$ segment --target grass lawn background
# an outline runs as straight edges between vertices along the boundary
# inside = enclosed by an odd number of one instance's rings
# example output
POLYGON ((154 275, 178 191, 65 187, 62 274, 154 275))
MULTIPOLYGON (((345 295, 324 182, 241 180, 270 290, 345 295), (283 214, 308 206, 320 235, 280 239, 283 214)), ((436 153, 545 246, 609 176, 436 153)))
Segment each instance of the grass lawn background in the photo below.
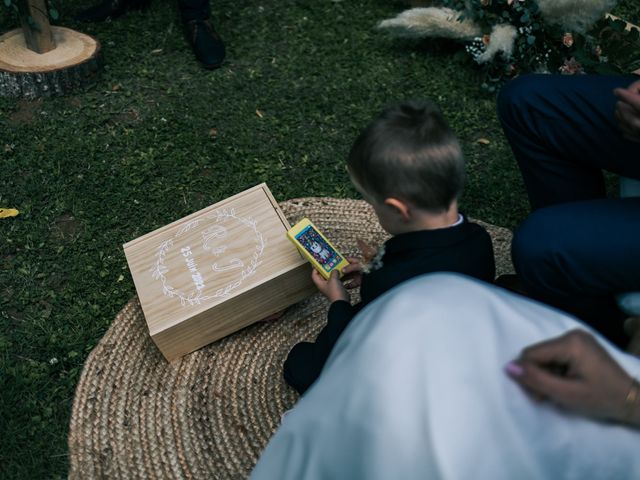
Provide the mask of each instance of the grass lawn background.
MULTIPOLYGON (((65 478, 68 467, 66 438, 74 390, 85 359, 125 302, 136 293, 120 245, 256 184, 266 182, 278 200, 307 196, 357 197, 342 165, 356 133, 385 105, 398 99, 430 97, 438 103, 461 140, 468 163, 469 178, 461 209, 473 217, 513 229, 528 213, 522 182, 495 116, 495 98, 481 92, 476 71, 451 59, 460 48, 445 42, 411 42, 394 40, 372 29, 376 23, 405 9, 403 4, 384 0, 345 0, 217 1, 213 5, 215 23, 228 48, 227 60, 220 70, 209 72, 198 66, 184 38, 174 2, 155 1, 150 8, 104 24, 75 24, 71 19, 84 3, 74 0, 59 3, 62 24, 100 39, 106 66, 95 86, 65 97, 36 100, 0 99, 0 206, 20 209, 20 216, 0 222, 0 478, 65 478), (477 143, 479 137, 489 139, 489 145, 477 143)), ((640 7, 626 0, 614 12, 638 24, 640 7)), ((7 32, 18 23, 0 4, 0 32, 7 32)))

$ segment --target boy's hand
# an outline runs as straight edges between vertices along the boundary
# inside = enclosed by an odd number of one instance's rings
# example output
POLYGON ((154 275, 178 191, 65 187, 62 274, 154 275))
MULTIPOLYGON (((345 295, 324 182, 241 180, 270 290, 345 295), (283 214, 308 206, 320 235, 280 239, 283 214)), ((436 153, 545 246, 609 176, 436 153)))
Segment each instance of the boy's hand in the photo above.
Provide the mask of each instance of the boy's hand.
POLYGON ((345 288, 350 289, 356 288, 361 286, 362 278, 362 264, 360 259, 352 257, 346 257, 349 264, 342 269, 344 284, 345 288))
POLYGON ((344 276, 345 284, 345 288, 350 289, 360 287, 362 282, 363 261, 366 264, 371 262, 377 253, 376 249, 358 237, 356 241, 363 259, 352 257, 347 257, 349 265, 343 268, 342 272, 344 276))
POLYGON ((356 242, 361 253, 363 261, 366 263, 370 263, 377 253, 377 249, 373 247, 360 238, 356 238, 356 242))
POLYGON ((312 280, 320 292, 332 303, 339 300, 350 301, 349 296, 344 287, 341 281, 337 270, 332 271, 329 280, 325 280, 323 276, 314 268, 312 271, 312 280))

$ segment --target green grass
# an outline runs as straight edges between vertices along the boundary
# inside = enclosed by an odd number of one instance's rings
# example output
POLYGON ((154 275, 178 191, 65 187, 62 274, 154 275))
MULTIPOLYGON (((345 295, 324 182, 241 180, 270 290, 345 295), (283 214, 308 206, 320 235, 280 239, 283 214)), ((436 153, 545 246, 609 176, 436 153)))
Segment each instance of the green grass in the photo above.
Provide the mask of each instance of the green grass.
MULTIPOLYGON (((70 96, 32 101, 0 99, 0 207, 19 208, 20 216, 0 222, 0 478, 57 478, 66 476, 68 465, 66 439, 74 390, 85 359, 124 303, 136 293, 120 245, 163 225, 263 181, 279 200, 303 196, 357 197, 343 168, 344 158, 357 132, 382 106, 400 99, 429 97, 439 103, 462 142, 468 160, 469 180, 461 206, 468 215, 513 229, 528 211, 522 183, 496 118, 494 99, 480 92, 477 74, 452 60, 456 47, 443 42, 417 43, 395 41, 372 29, 376 22, 400 11, 404 6, 384 0, 282 0, 278 2, 214 2, 216 25, 228 45, 228 58, 222 69, 210 73, 198 67, 183 37, 174 4, 156 1, 146 13, 133 13, 112 23, 80 26, 69 20, 82 2, 75 0, 61 5, 63 25, 94 35, 101 41, 106 66, 96 85, 70 96), (489 146, 477 143, 480 137, 490 139, 489 146)), ((0 8, 0 33, 14 27, 14 20, 0 8)), ((627 0, 621 10, 636 19, 638 10, 627 0)))

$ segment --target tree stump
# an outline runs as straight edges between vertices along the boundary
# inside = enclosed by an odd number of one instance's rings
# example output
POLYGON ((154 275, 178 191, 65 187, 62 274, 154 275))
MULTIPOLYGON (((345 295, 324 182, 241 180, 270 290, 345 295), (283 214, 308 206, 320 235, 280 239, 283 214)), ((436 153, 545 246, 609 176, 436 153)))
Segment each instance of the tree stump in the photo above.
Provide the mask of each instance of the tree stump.
POLYGON ((101 66, 99 41, 88 35, 67 28, 51 26, 55 46, 52 50, 41 54, 35 52, 28 47, 22 29, 16 29, 0 36, 0 96, 35 98, 43 96, 61 95, 92 82, 101 66))

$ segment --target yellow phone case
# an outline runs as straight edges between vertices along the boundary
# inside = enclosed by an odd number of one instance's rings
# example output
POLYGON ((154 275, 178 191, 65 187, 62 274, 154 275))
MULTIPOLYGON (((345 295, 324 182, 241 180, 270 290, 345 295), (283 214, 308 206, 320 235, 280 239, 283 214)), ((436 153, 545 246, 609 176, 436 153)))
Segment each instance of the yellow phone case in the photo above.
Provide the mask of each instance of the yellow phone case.
POLYGON ((319 272, 325 279, 329 278, 333 270, 337 269, 341 277, 342 275, 342 269, 350 263, 346 259, 317 228, 308 218, 304 218, 287 231, 287 236, 301 252, 319 272))

